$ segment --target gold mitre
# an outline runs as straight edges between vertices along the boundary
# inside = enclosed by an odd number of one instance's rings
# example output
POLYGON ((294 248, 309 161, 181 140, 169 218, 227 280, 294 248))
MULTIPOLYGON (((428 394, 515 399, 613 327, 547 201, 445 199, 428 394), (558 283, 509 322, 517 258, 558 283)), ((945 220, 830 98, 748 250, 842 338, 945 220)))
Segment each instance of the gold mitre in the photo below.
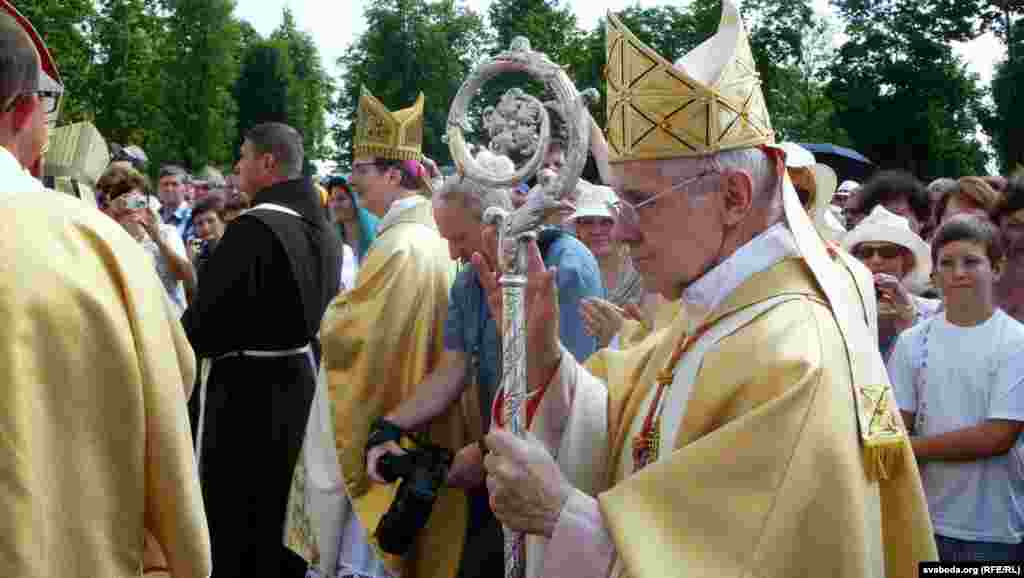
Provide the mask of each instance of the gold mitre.
POLYGON ((373 157, 391 160, 422 160, 424 96, 422 92, 413 106, 396 112, 391 112, 363 86, 359 104, 357 122, 354 141, 354 157, 373 157))
POLYGON ((722 0, 722 16, 718 32, 673 65, 638 39, 612 14, 608 13, 606 71, 608 106, 607 136, 611 162, 701 156, 725 150, 751 147, 774 142, 774 137, 747 35, 737 9, 730 0, 722 0))

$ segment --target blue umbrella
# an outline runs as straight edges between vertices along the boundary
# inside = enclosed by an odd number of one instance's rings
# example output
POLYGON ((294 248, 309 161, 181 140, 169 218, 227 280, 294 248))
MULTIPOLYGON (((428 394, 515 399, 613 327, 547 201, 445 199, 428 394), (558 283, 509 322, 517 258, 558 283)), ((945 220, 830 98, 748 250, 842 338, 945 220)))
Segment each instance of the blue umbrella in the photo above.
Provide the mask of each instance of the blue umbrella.
POLYGON ((814 154, 817 162, 830 166, 837 174, 840 180, 854 180, 864 182, 877 168, 873 162, 857 151, 847 148, 828 143, 817 144, 799 143, 803 147, 814 154))

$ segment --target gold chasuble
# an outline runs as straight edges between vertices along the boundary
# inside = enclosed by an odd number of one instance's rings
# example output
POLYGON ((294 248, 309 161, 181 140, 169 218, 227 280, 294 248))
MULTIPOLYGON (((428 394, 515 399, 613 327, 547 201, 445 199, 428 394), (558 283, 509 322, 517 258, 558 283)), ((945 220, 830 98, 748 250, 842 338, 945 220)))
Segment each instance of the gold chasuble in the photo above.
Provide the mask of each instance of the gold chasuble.
MULTIPOLYGON (((443 330, 453 269, 446 242, 440 237, 432 215, 432 205, 427 199, 384 223, 359 272, 355 288, 339 296, 327 309, 321 332, 329 395, 332 402, 337 451, 348 496, 377 553, 394 575, 402 574, 403 578, 454 577, 466 529, 466 499, 461 490, 446 488, 435 505, 431 519, 421 533, 413 550, 404 560, 381 552, 373 536, 378 522, 392 502, 397 485, 376 485, 366 476, 364 451, 372 420, 387 413, 413 394, 413 390, 437 365, 443 350, 443 330)), ((430 424, 431 441, 456 451, 469 442, 464 432, 461 408, 458 404, 430 424)))
POLYGON ((853 577, 879 576, 916 578, 918 561, 937 559, 930 522, 913 454, 904 451, 902 475, 889 480, 869 481, 863 464, 847 354, 821 291, 801 259, 790 258, 744 282, 706 319, 712 324, 779 295, 789 297, 730 334, 704 355, 674 440, 662 442, 665 458, 635 473, 622 464, 632 464, 633 434, 646 418, 659 373, 669 364, 677 343, 691 329, 685 314, 631 351, 600 351, 586 364, 591 373, 609 385, 609 490, 599 495, 602 514, 620 555, 619 575, 640 578, 680 575, 700 577, 735 576, 782 577, 809 576, 853 577))
POLYGON ((638 345, 658 330, 667 327, 672 324, 680 310, 680 302, 664 300, 654 308, 653 328, 646 323, 627 318, 619 332, 619 350, 625 350, 638 345))
POLYGON ((117 223, 77 199, 50 191, 0 193, 0 254, 4 255, 0 280, 0 375, 0 419, 3 491, 0 495, 0 577, 49 578, 61 576, 126 577, 161 568, 177 578, 206 578, 211 572, 210 544, 185 403, 195 375, 194 355, 147 255, 117 223))

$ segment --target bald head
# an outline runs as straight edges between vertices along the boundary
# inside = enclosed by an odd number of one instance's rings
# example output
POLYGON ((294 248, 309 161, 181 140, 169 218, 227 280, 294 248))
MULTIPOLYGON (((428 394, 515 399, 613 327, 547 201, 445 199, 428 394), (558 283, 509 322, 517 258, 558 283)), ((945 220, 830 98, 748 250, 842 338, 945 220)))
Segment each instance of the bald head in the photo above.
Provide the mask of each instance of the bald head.
POLYGON ((30 37, 14 18, 6 13, 0 12, 0 108, 0 113, 6 112, 15 97, 29 90, 39 87, 40 65, 39 56, 30 37))

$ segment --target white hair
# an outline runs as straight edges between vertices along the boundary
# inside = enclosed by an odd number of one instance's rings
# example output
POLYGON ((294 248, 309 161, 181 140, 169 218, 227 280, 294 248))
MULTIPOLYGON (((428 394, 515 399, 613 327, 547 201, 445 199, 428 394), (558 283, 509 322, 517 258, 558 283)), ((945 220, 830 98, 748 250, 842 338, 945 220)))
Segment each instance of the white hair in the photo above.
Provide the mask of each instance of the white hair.
MULTIPOLYGON (((770 206, 781 202, 780 176, 772 159, 763 151, 757 148, 743 148, 723 151, 702 157, 673 159, 672 161, 663 163, 660 169, 661 176, 673 179, 674 184, 681 183, 694 176, 704 173, 744 172, 750 176, 753 192, 753 201, 754 205, 770 206), (699 171, 693 172, 693 162, 698 162, 699 171)), ((686 187, 687 197, 693 200, 703 199, 707 195, 720 189, 720 182, 710 178, 700 180, 686 187)))
MULTIPOLYGON (((511 212, 512 208, 511 197, 511 190, 504 188, 488 188, 466 177, 454 175, 447 178, 439 189, 435 199, 442 203, 458 202, 466 209, 470 211, 477 220, 482 219, 484 213, 488 208, 496 206, 511 212)), ((510 177, 515 173, 515 165, 511 159, 503 155, 496 154, 486 149, 481 149, 475 157, 476 162, 488 174, 501 178, 510 177)))

